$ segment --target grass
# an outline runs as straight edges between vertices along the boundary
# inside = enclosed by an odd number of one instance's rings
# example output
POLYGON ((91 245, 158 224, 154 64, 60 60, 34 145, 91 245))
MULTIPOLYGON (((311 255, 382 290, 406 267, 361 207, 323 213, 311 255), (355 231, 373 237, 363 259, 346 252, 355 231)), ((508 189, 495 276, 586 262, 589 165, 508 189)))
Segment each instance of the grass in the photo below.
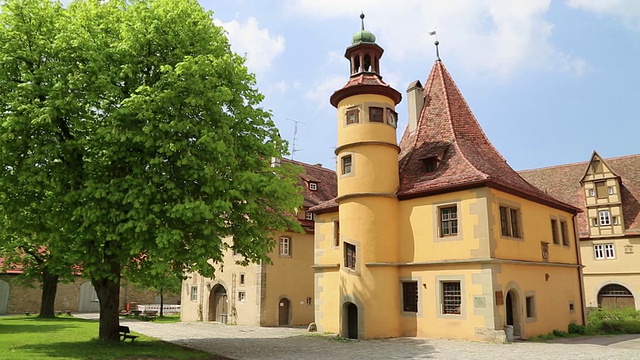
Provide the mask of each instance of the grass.
POLYGON ((51 359, 108 359, 131 360, 154 359, 226 359, 203 352, 182 347, 153 338, 142 335, 134 342, 106 344, 97 341, 98 327, 98 322, 64 316, 52 319, 41 319, 36 317, 14 316, 12 317, 0 317, 0 357, 4 360, 51 359))

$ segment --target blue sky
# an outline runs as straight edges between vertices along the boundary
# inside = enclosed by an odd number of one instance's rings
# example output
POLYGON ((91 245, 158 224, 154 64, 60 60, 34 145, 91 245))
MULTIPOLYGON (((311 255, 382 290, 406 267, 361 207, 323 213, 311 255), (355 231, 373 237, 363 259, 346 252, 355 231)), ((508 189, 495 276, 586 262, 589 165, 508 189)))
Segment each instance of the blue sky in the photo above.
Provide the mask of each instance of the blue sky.
MULTIPOLYGON (((292 143, 294 136, 294 121, 298 122, 294 159, 309 163, 321 163, 326 167, 335 168, 336 112, 328 100, 333 91, 343 86, 348 78, 348 62, 343 56, 353 33, 359 30, 361 9, 366 15, 366 28, 376 35, 378 44, 386 50, 381 60, 381 72, 385 81, 404 94, 408 84, 417 79, 424 83, 435 60, 434 38, 427 33, 436 29, 442 59, 490 140, 514 169, 520 170, 588 160, 595 149, 605 158, 640 153, 640 60, 640 0, 561 0, 557 1, 505 0, 397 0, 323 0, 199 0, 204 7, 214 11, 214 21, 227 30, 233 50, 246 55, 248 68, 256 74, 260 91, 266 96, 263 106, 270 109, 283 137, 292 143)), ((400 137, 406 125, 406 103, 404 99, 397 107, 400 117, 398 132, 400 137)))

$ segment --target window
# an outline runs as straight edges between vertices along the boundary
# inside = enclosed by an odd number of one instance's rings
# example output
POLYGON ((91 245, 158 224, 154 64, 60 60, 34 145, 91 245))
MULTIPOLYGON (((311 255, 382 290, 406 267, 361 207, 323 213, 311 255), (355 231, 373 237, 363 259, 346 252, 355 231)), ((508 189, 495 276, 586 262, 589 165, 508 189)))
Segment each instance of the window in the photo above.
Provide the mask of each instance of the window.
POLYGON ((377 107, 370 107, 369 110, 369 121, 371 122, 375 122, 382 123, 383 121, 383 108, 377 107))
POLYGON ((561 230, 562 244, 565 246, 570 246, 570 243, 568 229, 568 225, 566 221, 562 221, 561 219, 560 223, 561 227, 560 226, 561 230))
POLYGON ((343 175, 348 174, 350 174, 352 171, 352 156, 350 155, 346 155, 342 157, 342 169, 341 167, 342 173, 343 175))
POLYGON ((318 190, 317 189, 317 183, 315 182, 309 182, 309 190, 314 191, 318 190))
POLYGON ((428 173, 432 173, 436 171, 438 166, 438 158, 434 156, 430 157, 429 157, 422 159, 423 164, 425 168, 425 172, 428 173))
POLYGON ((521 234, 519 227, 519 209, 510 208, 505 206, 500 206, 500 212, 501 234, 505 236, 520 238, 521 234))
POLYGON ((345 267, 350 269, 355 270, 356 266, 356 246, 345 242, 344 245, 344 265, 345 267))
POLYGON ((607 244, 594 244, 593 246, 595 259, 615 259, 615 253, 614 246, 611 242, 607 244))
POLYGON ((312 305, 312 299, 311 297, 307 297, 306 300, 306 304, 308 305, 312 305))
POLYGON ((193 286, 191 287, 190 300, 193 301, 197 301, 198 293, 198 288, 197 286, 193 286))
POLYGON ((281 256, 291 256, 291 239, 288 237, 282 237, 280 238, 280 242, 279 251, 281 256))
POLYGON ((446 236, 457 235, 458 231, 457 206, 452 206, 440 208, 440 225, 441 231, 440 236, 442 237, 446 236))
POLYGON ((359 110, 357 109, 351 109, 346 112, 346 125, 358 123, 359 121, 359 110))
POLYGON ((238 291, 238 301, 243 302, 245 301, 246 297, 246 293, 244 291, 240 291, 239 293, 238 291))
POLYGON ((244 285, 245 283, 245 274, 240 274, 240 279, 239 281, 241 285, 244 285))
POLYGON ((388 109, 387 114, 387 123, 390 125, 395 128, 397 127, 397 114, 394 110, 390 109, 388 109))
POLYGON ((614 188, 612 187, 608 187, 608 194, 610 195, 614 194, 614 188))
POLYGON ((459 280, 454 282, 442 282, 442 308, 443 314, 461 314, 461 289, 459 280))
POLYGON ((526 299, 526 314, 527 318, 531 318, 535 317, 535 306, 534 297, 532 296, 527 296, 526 299))
POLYGON ((557 225, 557 220, 553 219, 551 219, 551 224, 552 236, 553 244, 558 244, 560 243, 558 234, 557 225))
POLYGON ((608 196, 608 192, 605 181, 595 182, 596 187, 597 197, 600 198, 607 198, 608 196))
POLYGON ((601 210, 603 211, 599 211, 599 225, 604 226, 611 225, 611 221, 610 212, 607 210, 601 210))
POLYGON ((338 247, 340 243, 340 225, 339 221, 333 221, 333 245, 334 247, 338 247))
POLYGON ((308 211, 306 211, 305 215, 305 219, 308 220, 313 220, 313 213, 308 211))
POLYGON ((418 284, 415 280, 410 282, 402 282, 402 295, 403 311, 408 312, 413 312, 418 313, 418 284))
POLYGON ((594 197, 595 195, 595 189, 589 189, 589 195, 590 197, 594 197))

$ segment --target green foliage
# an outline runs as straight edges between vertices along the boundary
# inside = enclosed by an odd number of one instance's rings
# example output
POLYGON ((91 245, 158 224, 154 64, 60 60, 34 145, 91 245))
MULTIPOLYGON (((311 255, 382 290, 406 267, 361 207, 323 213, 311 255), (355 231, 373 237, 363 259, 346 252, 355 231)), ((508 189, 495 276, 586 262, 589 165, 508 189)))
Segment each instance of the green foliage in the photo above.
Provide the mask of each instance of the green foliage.
POLYGON ((568 326, 568 333, 570 334, 585 335, 587 332, 587 327, 583 325, 579 325, 574 323, 570 323, 568 326))
POLYGON ((232 52, 222 29, 211 22, 212 14, 203 10, 196 0, 73 0, 66 8, 47 0, 5 0, 0 17, 0 107, 0 198, 3 223, 11 226, 1 236, 22 236, 37 234, 36 245, 46 245, 49 252, 81 263, 85 274, 92 278, 116 281, 132 269, 144 268, 155 276, 178 275, 194 270, 213 275, 207 260, 222 261, 223 238, 234 235, 234 249, 248 261, 263 261, 274 245, 271 235, 275 230, 300 229, 292 210, 302 202, 295 185, 294 171, 286 166, 270 168, 270 158, 284 156, 287 146, 280 138, 269 113, 259 106, 263 96, 257 91, 254 76, 247 71, 243 58, 232 52))
POLYGON ((600 328, 604 333, 613 334, 640 334, 640 321, 636 320, 608 320, 600 323, 600 328))
POLYGON ((560 330, 555 329, 557 330, 553 330, 552 333, 555 337, 567 337, 568 335, 568 333, 560 330))
POLYGON ((602 328, 602 324, 606 322, 617 321, 640 321, 640 312, 632 308, 612 309, 605 309, 599 308, 593 310, 588 313, 587 318, 588 327, 593 330, 599 330, 602 328))
POLYGON ((5 360, 58 359, 124 359, 161 358, 180 359, 211 358, 211 354, 185 348, 142 335, 133 343, 124 343, 104 344, 94 340, 98 325, 96 322, 64 316, 53 319, 40 319, 33 317, 16 316, 0 318, 0 352, 5 360))

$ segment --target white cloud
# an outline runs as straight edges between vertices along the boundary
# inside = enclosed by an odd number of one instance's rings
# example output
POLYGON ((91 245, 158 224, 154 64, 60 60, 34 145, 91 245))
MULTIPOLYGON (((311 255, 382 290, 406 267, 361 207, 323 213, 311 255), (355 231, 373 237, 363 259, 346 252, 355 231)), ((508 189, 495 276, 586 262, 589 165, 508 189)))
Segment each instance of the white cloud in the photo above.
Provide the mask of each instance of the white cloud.
POLYGON ((567 3, 570 7, 576 8, 595 13, 602 16, 611 16, 622 22, 627 27, 640 32, 640 2, 636 0, 568 0, 567 3))
POLYGON ((341 88, 345 85, 346 81, 344 75, 331 75, 322 79, 322 81, 310 87, 308 91, 305 94, 305 99, 315 102, 319 108, 327 107, 328 100, 333 92, 341 88))
POLYGON ((498 0, 450 0, 446 1, 430 0, 404 0, 401 6, 387 0, 361 0, 357 1, 329 0, 321 1, 303 0, 291 3, 292 9, 312 19, 353 18, 354 32, 359 28, 358 13, 363 9, 366 15, 366 27, 375 34, 391 60, 399 61, 423 58, 431 59, 435 58, 434 37, 427 36, 429 31, 436 29, 440 43, 440 50, 443 60, 459 62, 469 73, 480 74, 486 77, 504 80, 515 74, 535 68, 550 71, 568 72, 579 76, 589 68, 583 59, 557 49, 551 42, 553 26, 545 17, 549 10, 550 0, 526 1, 498 0))
POLYGON ((253 17, 249 17, 243 24, 235 20, 227 22, 223 22, 217 19, 213 19, 216 24, 223 27, 227 32, 233 51, 246 56, 247 60, 246 65, 251 71, 259 75, 266 73, 270 69, 275 58, 285 50, 285 39, 281 36, 272 36, 267 28, 260 28, 258 21, 253 17))

